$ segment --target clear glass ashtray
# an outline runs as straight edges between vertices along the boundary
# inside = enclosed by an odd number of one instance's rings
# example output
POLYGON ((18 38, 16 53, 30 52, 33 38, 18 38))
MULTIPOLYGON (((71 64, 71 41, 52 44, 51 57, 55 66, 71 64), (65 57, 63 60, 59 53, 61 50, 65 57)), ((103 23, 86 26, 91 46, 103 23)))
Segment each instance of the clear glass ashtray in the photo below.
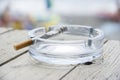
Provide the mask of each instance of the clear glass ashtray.
POLYGON ((61 26, 51 26, 47 32, 46 33, 45 28, 38 28, 33 30, 29 32, 29 36, 34 40, 34 44, 30 46, 29 51, 30 55, 34 58, 42 62, 51 64, 64 65, 72 65, 76 64, 89 62, 95 60, 100 57, 102 56, 102 50, 104 38, 104 35, 102 31, 98 29, 93 29, 93 28, 88 26, 74 25, 63 25, 61 26))

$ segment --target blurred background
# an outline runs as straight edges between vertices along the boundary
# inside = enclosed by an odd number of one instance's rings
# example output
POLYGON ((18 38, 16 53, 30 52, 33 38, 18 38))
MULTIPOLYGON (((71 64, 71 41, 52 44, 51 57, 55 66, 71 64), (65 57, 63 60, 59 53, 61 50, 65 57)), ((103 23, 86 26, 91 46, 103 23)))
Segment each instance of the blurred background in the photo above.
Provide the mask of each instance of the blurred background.
POLYGON ((11 27, 17 29, 25 29, 29 30, 34 29, 34 28, 43 26, 47 28, 52 25, 72 24, 80 25, 84 25, 91 26, 95 28, 98 28, 104 31, 106 36, 106 38, 111 39, 119 40, 120 38, 119 36, 120 32, 120 23, 119 25, 120 17, 120 0, 0 0, 0 27, 11 27))

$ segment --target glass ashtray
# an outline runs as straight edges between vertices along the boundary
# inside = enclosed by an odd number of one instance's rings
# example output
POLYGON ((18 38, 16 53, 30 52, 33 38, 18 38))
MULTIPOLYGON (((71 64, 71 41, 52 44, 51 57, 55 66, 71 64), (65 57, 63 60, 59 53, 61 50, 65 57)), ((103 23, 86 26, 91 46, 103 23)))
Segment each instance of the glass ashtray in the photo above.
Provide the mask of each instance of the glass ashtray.
POLYGON ((29 32, 29 37, 33 39, 34 40, 34 44, 30 46, 29 51, 30 55, 34 58, 42 62, 50 64, 63 65, 72 65, 82 63, 90 62, 97 59, 102 56, 104 38, 104 34, 101 30, 97 29, 93 29, 93 28, 88 26, 74 25, 64 25, 60 26, 51 26, 48 31, 45 31, 45 28, 38 28, 33 30, 29 32))

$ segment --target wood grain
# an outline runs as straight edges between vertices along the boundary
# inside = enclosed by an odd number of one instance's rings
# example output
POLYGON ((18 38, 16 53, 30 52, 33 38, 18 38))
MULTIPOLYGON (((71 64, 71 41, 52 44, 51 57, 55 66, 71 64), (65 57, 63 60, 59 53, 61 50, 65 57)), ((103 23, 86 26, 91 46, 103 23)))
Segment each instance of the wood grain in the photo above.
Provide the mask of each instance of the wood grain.
POLYGON ((42 63, 39 62, 33 59, 28 55, 30 54, 25 54, 21 56, 6 64, 1 67, 0 68, 0 80, 59 80, 59 78, 63 76, 66 73, 72 68, 73 68, 72 66, 67 68, 57 67, 59 66, 55 67, 52 67, 52 64, 50 68, 42 63))
POLYGON ((86 66, 84 65, 80 65, 70 73, 61 80, 120 80, 120 69, 119 71, 120 65, 120 45, 119 41, 108 41, 108 42, 104 47, 104 52, 103 54, 104 58, 103 63, 99 64, 94 64, 86 66))
POLYGON ((23 30, 25 31, 19 30, 15 30, 13 31, 12 31, 5 33, 2 35, 0 35, 0 65, 1 65, 8 60, 22 53, 26 50, 28 50, 26 48, 21 50, 17 51, 14 50, 13 45, 19 42, 23 41, 27 39, 27 31, 23 30))

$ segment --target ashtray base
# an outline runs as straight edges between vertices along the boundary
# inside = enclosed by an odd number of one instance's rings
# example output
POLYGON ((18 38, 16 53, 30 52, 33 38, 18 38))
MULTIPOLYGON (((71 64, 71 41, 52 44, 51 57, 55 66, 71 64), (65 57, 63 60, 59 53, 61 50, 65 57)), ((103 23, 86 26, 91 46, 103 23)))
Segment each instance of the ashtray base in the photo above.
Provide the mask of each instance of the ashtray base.
POLYGON ((79 57, 78 55, 78 58, 71 58, 73 57, 69 58, 71 57, 67 58, 61 58, 51 57, 43 55, 42 56, 42 52, 41 54, 36 53, 36 54, 30 51, 29 52, 31 56, 32 57, 37 60, 44 63, 58 65, 70 65, 83 64, 83 63, 95 61, 97 59, 101 58, 102 54, 101 55, 102 51, 101 50, 96 53, 92 53, 94 54, 84 57, 79 57))

